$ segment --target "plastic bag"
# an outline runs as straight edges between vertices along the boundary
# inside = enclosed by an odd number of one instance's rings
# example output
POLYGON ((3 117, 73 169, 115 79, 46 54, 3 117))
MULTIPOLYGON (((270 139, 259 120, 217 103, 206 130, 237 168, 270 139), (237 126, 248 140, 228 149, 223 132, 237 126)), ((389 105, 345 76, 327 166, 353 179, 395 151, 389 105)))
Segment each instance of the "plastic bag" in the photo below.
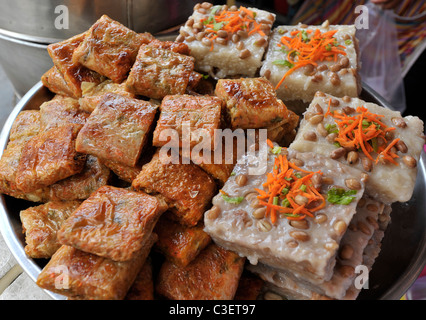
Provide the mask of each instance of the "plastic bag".
POLYGON ((364 81, 385 98, 394 109, 403 113, 406 108, 406 102, 401 63, 398 51, 398 42, 397 33, 394 16, 396 14, 391 10, 384 10, 369 2, 366 6, 368 10, 368 29, 357 29, 356 35, 359 40, 359 47, 361 55, 361 77, 364 81))

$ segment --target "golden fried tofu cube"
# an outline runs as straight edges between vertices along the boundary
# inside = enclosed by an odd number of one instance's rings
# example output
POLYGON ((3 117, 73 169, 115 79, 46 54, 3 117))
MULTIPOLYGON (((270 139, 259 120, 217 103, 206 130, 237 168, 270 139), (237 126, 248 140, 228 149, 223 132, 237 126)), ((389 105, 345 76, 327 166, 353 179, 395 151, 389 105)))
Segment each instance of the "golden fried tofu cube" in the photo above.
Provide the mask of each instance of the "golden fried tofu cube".
POLYGON ((88 31, 82 42, 75 50, 73 54, 72 61, 80 63, 89 69, 93 70, 117 83, 121 83, 126 77, 135 61, 140 46, 149 41, 147 37, 142 34, 139 34, 129 29, 118 22, 113 20, 104 14, 100 19, 95 22, 88 31))
POLYGON ((1 193, 13 196, 22 193, 18 188, 16 184, 16 176, 20 159, 21 157, 24 144, 10 141, 7 146, 2 155, 0 162, 0 191, 1 193))
POLYGON ((140 253, 151 234, 156 223, 161 215, 168 207, 165 203, 153 196, 140 192, 109 186, 103 186, 86 199, 67 221, 63 225, 58 232, 58 239, 61 244, 72 246, 80 250, 118 261, 130 260, 140 253))
POLYGON ((83 169, 86 158, 86 156, 77 152, 75 146, 75 142, 80 126, 76 124, 69 124, 51 128, 51 129, 40 133, 29 140, 23 148, 16 174, 16 184, 19 190, 26 192, 30 192, 50 185, 58 181, 78 173, 83 169))
POLYGON ((152 234, 140 255, 137 255, 134 259, 122 262, 116 261, 85 252, 69 246, 63 245, 57 250, 48 263, 42 270, 37 279, 37 283, 40 287, 73 299, 90 300, 123 300, 145 262, 148 255, 153 244, 156 240, 156 235, 152 234))
POLYGON ((80 204, 81 201, 53 201, 33 207, 20 211, 20 217, 22 224, 23 231, 25 234, 25 243, 26 241, 25 251, 28 256, 32 258, 50 258, 61 245, 57 240, 57 232, 64 222, 74 211, 80 204))
POLYGON ((59 71, 56 66, 53 66, 47 71, 42 75, 41 80, 44 86, 48 88, 52 93, 54 93, 75 98, 74 94, 72 90, 68 84, 66 82, 63 76, 59 71))
MULTIPOLYGON (((200 135, 204 140, 204 136, 208 136, 212 140, 206 145, 210 145, 210 149, 214 150, 218 142, 216 130, 220 128, 222 103, 220 99, 216 97, 206 96, 194 96, 185 94, 183 95, 170 95, 165 97, 162 101, 160 108, 161 113, 154 132, 153 141, 153 145, 159 147, 166 145, 172 145, 176 148, 182 147, 185 138, 183 135, 186 129, 193 133, 200 129, 200 135), (163 130, 173 130, 178 133, 179 139, 176 141, 164 138, 166 131, 162 134, 163 130)), ((191 148, 201 142, 188 136, 189 146, 191 148)))
POLYGON ((70 123, 79 124, 81 128, 86 121, 89 115, 88 113, 81 111, 78 100, 69 97, 57 95, 52 99, 45 102, 40 106, 40 117, 41 125, 40 130, 44 131, 53 127, 70 123))
POLYGON ((79 99, 80 109, 84 111, 89 113, 93 112, 97 105, 101 101, 104 94, 110 92, 115 93, 133 98, 135 98, 135 95, 125 90, 125 83, 115 83, 111 80, 107 80, 97 85, 88 82, 82 83, 82 98, 79 99))
MULTIPOLYGON (((204 150, 198 154, 199 158, 195 155, 191 154, 191 159, 197 160, 196 164, 206 172, 217 181, 219 185, 223 185, 231 175, 234 167, 237 162, 238 154, 238 148, 237 139, 234 139, 233 143, 233 147, 232 151, 227 150, 226 146, 222 144, 222 156, 220 160, 216 162, 215 160, 216 152, 220 152, 217 148, 215 152, 204 153, 204 150)), ((185 153, 180 148, 180 154, 182 157, 185 153)))
POLYGON ((12 125, 9 137, 9 141, 0 159, 0 192, 9 195, 15 195, 21 193, 18 189, 16 183, 16 176, 23 149, 27 141, 39 133, 40 127, 40 112, 37 110, 24 110, 19 113, 12 125))
POLYGON ((244 270, 241 276, 238 286, 237 291, 234 297, 234 300, 257 300, 262 291, 264 284, 264 280, 250 272, 244 270))
POLYGON ((185 226, 171 219, 165 213, 155 226, 154 231, 159 237, 159 239, 155 245, 155 248, 159 250, 165 257, 176 265, 185 266, 189 264, 211 241, 210 237, 203 229, 203 225, 199 224, 193 227, 185 226))
POLYGON ((141 171, 132 183, 132 187, 137 190, 142 190, 148 193, 160 194, 165 199, 174 215, 172 216, 185 225, 192 226, 196 225, 203 215, 205 209, 210 202, 214 194, 216 187, 214 180, 205 172, 200 168, 193 164, 184 164, 162 163, 164 162, 158 150, 154 155, 151 161, 143 166, 141 171))
POLYGON ((140 156, 142 150, 145 144, 156 114, 157 106, 148 102, 112 93, 106 93, 96 108, 90 115, 85 124, 79 133, 76 143, 76 148, 79 152, 92 154, 102 159, 114 161, 129 166, 135 166, 140 156))
POLYGON ((155 99, 162 99, 167 95, 184 94, 188 85, 192 73, 194 68, 194 58, 190 56, 184 55, 168 50, 149 45, 144 45, 140 47, 135 63, 132 68, 126 81, 126 87, 129 92, 155 99))
POLYGON ((277 98, 274 88, 270 82, 264 78, 243 78, 239 79, 219 79, 215 89, 215 93, 219 98, 223 99, 226 106, 227 115, 229 119, 232 129, 248 129, 267 128, 273 126, 278 126, 289 121, 290 113, 285 105, 281 100, 277 98))
POLYGON ((82 33, 60 42, 50 44, 47 46, 47 50, 55 66, 63 78, 72 94, 70 97, 77 98, 82 96, 81 86, 82 81, 87 82, 100 83, 105 79, 98 73, 85 67, 77 61, 73 61, 72 57, 75 50, 83 41, 86 37, 86 33, 82 33))
POLYGON ((200 253, 194 261, 185 267, 178 266, 166 260, 161 267, 156 286, 156 291, 161 295, 169 299, 178 300, 229 300, 234 298, 243 269, 245 260, 246 259, 231 251, 226 250, 212 243, 200 253))
POLYGON ((41 116, 39 110, 22 110, 17 116, 15 120, 12 125, 10 132, 9 139, 12 142, 22 141, 26 142, 32 137, 38 134, 40 131, 41 116))
POLYGON ((137 276, 134 282, 130 288, 124 300, 154 300, 154 286, 153 277, 152 262, 149 256, 145 262, 137 276))

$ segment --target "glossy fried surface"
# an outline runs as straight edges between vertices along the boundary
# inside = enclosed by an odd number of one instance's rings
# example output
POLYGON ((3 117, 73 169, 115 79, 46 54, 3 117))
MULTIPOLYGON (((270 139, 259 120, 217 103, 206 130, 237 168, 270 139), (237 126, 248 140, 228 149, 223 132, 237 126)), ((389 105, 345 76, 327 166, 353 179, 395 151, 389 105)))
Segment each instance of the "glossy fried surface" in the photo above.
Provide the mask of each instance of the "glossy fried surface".
POLYGON ((91 113, 96 107, 102 99, 103 95, 108 92, 115 93, 133 98, 135 98, 135 95, 125 90, 125 83, 118 84, 113 82, 112 80, 107 80, 97 85, 89 84, 85 83, 82 88, 83 92, 83 97, 79 99, 80 109, 86 112, 91 113))
POLYGON ((40 110, 22 110, 17 116, 13 124, 12 125, 10 133, 9 140, 14 142, 21 141, 26 142, 32 137, 38 134, 40 130, 40 110))
POLYGON ((121 82, 125 79, 137 56, 138 50, 142 43, 149 41, 146 36, 137 33, 129 29, 118 22, 113 20, 104 14, 99 20, 95 22, 87 32, 86 36, 82 42, 75 50, 72 58, 74 62, 78 62, 88 68, 97 72, 102 75, 107 77, 117 83, 121 82))
POLYGON ((49 185, 80 172, 83 168, 85 162, 86 156, 77 152, 75 148, 75 142, 80 126, 75 124, 69 124, 51 128, 51 129, 40 133, 29 140, 23 148, 21 158, 20 158, 16 174, 16 184, 19 190, 26 192, 30 192, 49 185))
POLYGON ((70 123, 78 124, 81 128, 86 121, 89 115, 88 113, 81 111, 78 100, 69 97, 58 95, 56 95, 53 99, 43 103, 40 107, 41 129, 39 130, 44 131, 53 127, 70 123))
POLYGON ((259 277, 245 270, 244 270, 241 276, 238 286, 237 291, 234 297, 234 300, 257 300, 262 291, 265 282, 259 277))
POLYGON ((158 150, 150 162, 143 166, 141 171, 132 183, 132 187, 137 190, 142 190, 148 193, 159 194, 164 197, 174 214, 173 217, 185 225, 194 226, 201 218, 205 209, 210 202, 216 189, 216 185, 213 179, 205 172, 200 168, 192 164, 175 164, 171 163, 165 164, 158 150))
POLYGON ((145 262, 132 285, 127 294, 124 300, 154 300, 154 286, 153 277, 152 262, 150 258, 148 257, 145 262))
POLYGON ((289 112, 286 106, 281 100, 277 99, 275 91, 270 82, 264 78, 243 78, 239 79, 219 79, 215 89, 215 94, 219 97, 224 100, 230 124, 233 129, 239 128, 243 129, 256 128, 265 128, 282 124, 287 122, 289 117, 289 112))
POLYGON ((97 157, 88 154, 82 171, 65 179, 59 181, 47 187, 47 192, 48 194, 47 199, 52 200, 82 200, 86 199, 99 188, 108 184, 111 174, 110 170, 105 165, 101 163, 97 157))
POLYGON ((146 243, 140 255, 136 256, 134 259, 122 262, 115 261, 92 254, 84 252, 75 248, 63 245, 57 250, 48 263, 42 270, 37 279, 37 283, 40 287, 66 296, 73 299, 102 300, 123 300, 142 267, 151 248, 156 239, 156 235, 153 234, 146 243))
POLYGON ((72 97, 77 98, 81 96, 81 82, 89 82, 100 83, 104 78, 98 73, 85 67, 77 61, 73 61, 72 57, 75 50, 82 42, 86 36, 86 32, 60 42, 49 44, 47 50, 55 66, 63 78, 72 93, 72 97))
POLYGON ((168 40, 163 41, 158 39, 153 38, 149 43, 149 45, 158 48, 162 49, 166 49, 174 52, 177 53, 185 55, 190 55, 190 50, 187 44, 181 42, 173 41, 166 41, 168 40))
POLYGON ((148 134, 152 126, 157 109, 157 107, 149 102, 135 99, 112 93, 106 93, 94 111, 93 111, 78 135, 76 143, 76 149, 80 152, 92 154, 97 156, 101 159, 114 161, 129 166, 135 166, 147 139, 148 134))
POLYGON ((157 223, 154 229, 155 233, 159 236, 159 239, 155 245, 155 248, 162 252, 166 257, 170 261, 177 265, 184 266, 188 265, 211 241, 210 235, 203 231, 203 225, 199 224, 193 227, 185 226, 171 219, 165 213, 157 223))
POLYGON ((66 222, 58 232, 58 239, 60 243, 72 246, 81 250, 118 261, 124 261, 132 259, 140 253, 151 235, 154 227, 160 216, 166 209, 166 204, 154 197, 143 193, 110 186, 103 186, 86 199, 66 222))
POLYGON ((154 131, 153 144, 155 146, 173 145, 176 148, 181 147, 185 141, 189 141, 189 147, 192 147, 201 142, 205 145, 204 137, 208 138, 206 146, 213 151, 218 142, 216 137, 217 133, 215 129, 219 129, 221 124, 221 116, 222 102, 218 97, 202 96, 194 96, 185 94, 183 95, 170 95, 165 97, 162 101, 160 108, 161 112, 154 131), (167 131, 168 129, 178 133, 179 137, 178 142, 172 137, 171 143, 167 137, 167 131), (195 134, 198 130, 201 134, 201 141, 194 139, 188 134, 195 134), (161 136, 163 131, 163 137, 161 136))
POLYGON ((220 247, 215 244, 211 244, 200 253, 194 261, 185 267, 179 267, 168 261, 164 262, 160 271, 156 288, 157 292, 169 299, 178 300, 228 300, 233 299, 236 292, 241 274, 243 270, 245 259, 232 251, 228 251, 220 247))
POLYGON ((50 258, 61 245, 57 240, 56 234, 63 223, 81 203, 80 201, 52 201, 20 211, 20 217, 25 235, 25 240, 26 244, 25 248, 25 252, 29 257, 36 258, 50 258))
POLYGON ((149 45, 143 45, 140 48, 135 62, 126 81, 126 87, 129 92, 155 99, 162 99, 167 95, 180 94, 184 94, 188 85, 192 73, 194 68, 194 58, 190 56, 180 54, 169 50, 156 47, 149 45))
POLYGON ((18 188, 16 184, 16 175, 18 171, 18 167, 22 154, 26 142, 39 133, 40 127, 40 112, 37 110, 24 110, 17 115, 17 117, 12 125, 9 137, 9 141, 4 151, 0 160, 0 192, 6 194, 17 197, 23 194, 18 188))

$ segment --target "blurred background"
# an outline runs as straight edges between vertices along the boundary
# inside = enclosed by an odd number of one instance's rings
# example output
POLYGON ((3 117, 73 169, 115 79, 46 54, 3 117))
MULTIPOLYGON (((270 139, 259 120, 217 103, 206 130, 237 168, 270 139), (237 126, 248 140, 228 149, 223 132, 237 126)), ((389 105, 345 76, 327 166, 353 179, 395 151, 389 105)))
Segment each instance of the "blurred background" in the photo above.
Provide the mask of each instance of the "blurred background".
MULTIPOLYGON (((359 24, 356 37, 360 40, 361 60, 361 78, 386 99, 393 108, 400 111, 405 115, 416 115, 426 121, 424 99, 421 95, 425 89, 426 53, 426 0, 263 0, 227 1, 210 1, 216 4, 240 5, 255 7, 273 12, 277 15, 275 26, 301 23, 317 25, 328 19, 331 24, 359 24)), ((154 1, 134 0, 0 0, 0 127, 2 127, 10 112, 22 96, 39 81, 42 74, 53 65, 46 49, 48 44, 60 41, 87 30, 103 13, 138 32, 150 32, 154 34, 174 34, 192 12, 195 4, 203 1, 187 0, 158 0, 154 1)), ((407 294, 407 299, 426 299, 426 270, 407 294)))

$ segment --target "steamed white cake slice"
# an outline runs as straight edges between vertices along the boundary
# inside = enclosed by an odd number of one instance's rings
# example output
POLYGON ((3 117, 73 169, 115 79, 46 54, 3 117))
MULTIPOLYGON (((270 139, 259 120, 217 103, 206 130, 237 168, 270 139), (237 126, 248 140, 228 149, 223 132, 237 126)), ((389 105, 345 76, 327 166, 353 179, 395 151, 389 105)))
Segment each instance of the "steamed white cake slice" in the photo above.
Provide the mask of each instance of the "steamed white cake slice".
POLYGON ((318 92, 303 116, 296 138, 291 144, 291 148, 303 152, 313 152, 324 155, 363 171, 369 176, 366 185, 366 193, 378 200, 388 204, 394 202, 407 202, 412 196, 417 175, 417 165, 424 145, 423 130, 423 123, 418 117, 412 116, 402 117, 400 112, 391 110, 375 104, 366 102, 357 98, 344 97, 338 98, 324 93, 318 92))
POLYGON ((254 152, 249 152, 238 160, 233 172, 218 195, 213 198, 213 207, 205 213, 205 231, 221 246, 247 257, 252 264, 263 263, 279 269, 293 272, 299 277, 315 283, 320 283, 331 278, 336 261, 335 257, 341 240, 356 210, 356 206, 364 191, 364 184, 359 170, 326 157, 312 153, 301 153, 273 145, 268 154, 268 160, 262 161, 254 157, 254 152), (250 168, 257 166, 266 170, 264 174, 251 174, 250 168))
POLYGON ((269 12, 253 8, 249 8, 223 5, 214 6, 210 3, 204 3, 195 5, 193 14, 188 19, 184 26, 180 27, 180 34, 175 41, 187 43, 192 56, 196 59, 195 70, 207 73, 217 78, 224 78, 232 76, 243 76, 254 77, 260 68, 262 59, 268 43, 268 38, 272 25, 275 20, 275 15, 269 12))
MULTIPOLYGON (((311 284, 304 279, 300 279, 288 272, 279 270, 260 264, 253 266, 248 266, 249 270, 259 275, 263 279, 279 287, 288 289, 289 291, 296 292, 304 296, 304 299, 318 299, 318 297, 326 297, 334 299, 345 299, 348 293, 349 288, 354 284, 355 278, 360 274, 356 272, 357 266, 363 265, 365 251, 372 239, 374 234, 379 228, 378 220, 384 209, 384 204, 365 196, 358 202, 357 211, 350 223, 349 227, 342 239, 336 257, 337 260, 333 275, 331 279, 320 284, 311 284)), ((355 298, 354 294, 351 291, 351 297, 355 298)))
POLYGON ((355 36, 356 29, 354 25, 330 25, 326 22, 321 26, 308 26, 300 24, 293 26, 280 26, 274 29, 271 36, 266 56, 259 74, 265 77, 271 81, 276 89, 278 97, 296 111, 300 113, 304 111, 302 107, 312 100, 316 91, 323 91, 340 97, 347 96, 357 97, 361 90, 360 78, 358 73, 360 68, 358 49, 358 42, 355 36))

